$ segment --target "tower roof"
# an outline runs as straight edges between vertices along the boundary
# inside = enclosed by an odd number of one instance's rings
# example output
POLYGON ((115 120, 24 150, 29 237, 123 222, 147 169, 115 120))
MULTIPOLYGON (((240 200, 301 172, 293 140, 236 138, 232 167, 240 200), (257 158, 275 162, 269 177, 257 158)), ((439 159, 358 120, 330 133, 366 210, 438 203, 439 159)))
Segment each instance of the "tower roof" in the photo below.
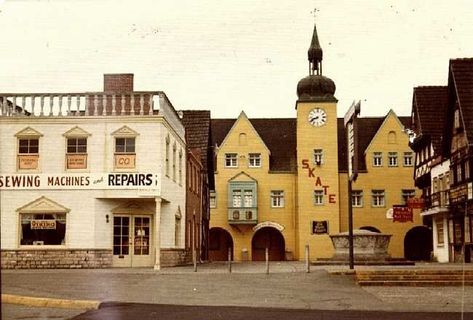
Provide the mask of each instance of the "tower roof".
POLYGON ((321 62, 323 58, 323 51, 320 45, 317 32, 316 25, 314 22, 314 27, 312 39, 311 44, 308 51, 308 60, 316 66, 317 62, 321 62))

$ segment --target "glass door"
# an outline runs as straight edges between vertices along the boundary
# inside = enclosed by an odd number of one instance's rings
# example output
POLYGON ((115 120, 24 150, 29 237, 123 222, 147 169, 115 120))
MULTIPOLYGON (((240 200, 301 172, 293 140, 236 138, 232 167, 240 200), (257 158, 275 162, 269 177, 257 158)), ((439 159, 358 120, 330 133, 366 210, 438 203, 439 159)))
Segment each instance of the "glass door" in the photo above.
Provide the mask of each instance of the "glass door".
POLYGON ((132 261, 130 255, 130 216, 114 216, 113 221, 113 265, 117 267, 130 267, 132 261))

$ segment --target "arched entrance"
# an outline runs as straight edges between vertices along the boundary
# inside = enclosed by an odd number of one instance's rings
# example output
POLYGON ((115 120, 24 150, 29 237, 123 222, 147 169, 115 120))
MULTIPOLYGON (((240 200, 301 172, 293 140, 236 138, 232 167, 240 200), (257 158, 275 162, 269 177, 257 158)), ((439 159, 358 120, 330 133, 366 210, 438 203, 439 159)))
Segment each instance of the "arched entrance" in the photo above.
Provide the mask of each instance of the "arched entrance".
POLYGON ((412 261, 417 261, 422 260, 427 261, 431 259, 431 252, 433 249, 433 245, 432 232, 427 227, 423 226, 418 226, 409 230, 406 234, 404 240, 404 250, 405 258, 412 261))
POLYGON ((221 228, 211 228, 209 232, 209 261, 228 261, 228 251, 230 247, 231 253, 231 258, 233 261, 233 241, 231 236, 229 232, 221 228))
POLYGON ((265 249, 268 248, 269 250, 269 261, 281 261, 285 260, 285 243, 284 238, 280 231, 274 228, 270 227, 263 227, 256 232, 253 237, 252 242, 252 261, 265 261, 265 249))
POLYGON ((365 226, 361 227, 358 229, 362 230, 373 231, 371 232, 381 233, 381 231, 375 227, 371 226, 365 226))

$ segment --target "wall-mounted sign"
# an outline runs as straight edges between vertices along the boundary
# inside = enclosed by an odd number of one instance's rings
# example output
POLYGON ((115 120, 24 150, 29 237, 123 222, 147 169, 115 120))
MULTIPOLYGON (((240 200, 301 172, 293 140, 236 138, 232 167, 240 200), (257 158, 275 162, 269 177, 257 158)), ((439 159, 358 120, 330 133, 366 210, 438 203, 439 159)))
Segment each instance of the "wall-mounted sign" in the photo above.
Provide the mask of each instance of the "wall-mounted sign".
POLYGON ((39 155, 19 155, 18 158, 18 168, 20 169, 33 170, 38 168, 39 155))
POLYGON ((158 178, 158 174, 154 173, 73 173, 69 174, 12 174, 0 175, 0 190, 28 190, 32 189, 53 190, 92 190, 96 190, 121 189, 126 190, 130 189, 151 190, 158 192, 160 187, 158 178))
POLYGON ((265 227, 271 227, 276 229, 281 232, 284 230, 284 226, 278 223, 270 221, 265 221, 263 222, 262 222, 253 227, 253 231, 255 232, 265 227))
POLYGON ((423 209, 424 207, 424 199, 422 198, 408 198, 407 203, 408 207, 409 207, 413 209, 423 209))
POLYGON ((85 154, 69 154, 66 156, 67 164, 67 169, 86 169, 87 167, 87 155, 85 154))
POLYGON ((403 223, 408 221, 413 222, 413 212, 412 208, 406 206, 394 205, 393 208, 393 222, 399 222, 403 223))
POLYGON ((450 202, 451 204, 455 204, 467 200, 471 200, 473 197, 473 192, 472 183, 467 183, 469 184, 463 184, 459 186, 451 188, 450 188, 449 192, 450 202))
POLYGON ((116 154, 115 157, 115 168, 120 169, 131 169, 135 168, 136 164, 136 156, 133 154, 116 154))
POLYGON ((30 228, 33 230, 41 230, 52 229, 56 229, 56 220, 52 219, 47 219, 49 220, 31 220, 30 224, 30 228))
POLYGON ((312 221, 312 234, 328 234, 328 221, 324 220, 325 221, 312 221))

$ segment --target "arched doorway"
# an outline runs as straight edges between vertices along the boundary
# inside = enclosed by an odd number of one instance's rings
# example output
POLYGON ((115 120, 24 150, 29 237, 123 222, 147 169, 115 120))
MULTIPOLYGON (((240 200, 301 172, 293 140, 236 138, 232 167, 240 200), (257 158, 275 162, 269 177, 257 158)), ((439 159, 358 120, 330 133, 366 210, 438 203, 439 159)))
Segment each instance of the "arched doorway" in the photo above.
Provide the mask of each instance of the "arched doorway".
POLYGON ((432 234, 431 230, 424 226, 418 226, 409 230, 406 234, 404 240, 404 250, 405 258, 412 261, 417 261, 422 260, 427 261, 431 259, 431 252, 433 249, 433 243, 432 234))
POLYGON ((209 232, 209 261, 228 261, 228 251, 230 247, 231 253, 231 258, 233 261, 233 241, 231 236, 229 232, 221 228, 211 228, 209 232))
POLYGON ((280 231, 274 228, 270 227, 265 227, 258 230, 254 235, 252 241, 252 261, 265 261, 265 249, 268 248, 269 250, 269 261, 281 261, 285 260, 285 243, 284 238, 280 231))
POLYGON ((375 227, 371 226, 365 226, 358 228, 361 230, 366 230, 378 233, 381 233, 381 231, 375 227))

